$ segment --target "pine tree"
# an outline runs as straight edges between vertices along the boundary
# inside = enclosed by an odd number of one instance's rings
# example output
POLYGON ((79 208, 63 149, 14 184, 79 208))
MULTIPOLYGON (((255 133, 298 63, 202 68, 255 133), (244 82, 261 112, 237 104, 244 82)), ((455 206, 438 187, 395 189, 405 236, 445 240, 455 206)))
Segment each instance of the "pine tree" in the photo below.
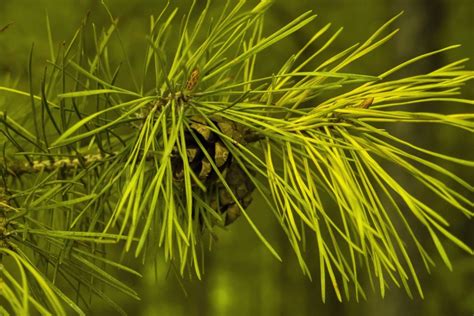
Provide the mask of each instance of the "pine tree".
POLYGON ((435 158, 469 168, 473 162, 417 146, 389 131, 388 126, 408 123, 450 126, 472 132, 474 128, 472 113, 443 114, 417 111, 413 106, 426 102, 474 104, 460 95, 461 85, 474 78, 474 72, 462 68, 467 59, 456 61, 427 73, 397 78, 397 73, 418 61, 457 47, 451 46, 413 58, 378 75, 355 74, 343 70, 392 38, 398 30, 389 31, 398 15, 386 23, 362 44, 354 45, 331 57, 324 52, 336 40, 340 30, 329 36, 329 24, 316 31, 313 37, 270 75, 259 74, 258 65, 260 53, 312 23, 315 18, 309 11, 270 34, 264 34, 264 17, 272 2, 264 1, 248 11, 244 0, 230 4, 209 24, 209 4, 200 12, 192 8, 180 18, 177 9, 165 7, 158 17, 151 17, 142 66, 129 62, 118 28, 118 21, 106 7, 111 21, 108 30, 87 34, 87 17, 70 42, 57 49, 50 40, 51 55, 36 92, 30 65, 30 90, 0 85, 1 94, 15 95, 17 102, 30 102, 29 110, 10 114, 11 104, 0 104, 0 128, 2 145, 0 199, 0 292, 7 304, 0 308, 1 313, 84 314, 92 297, 99 298, 121 311, 121 307, 106 294, 111 289, 138 299, 136 291, 116 277, 118 270, 141 276, 113 255, 119 250, 123 257, 139 257, 146 261, 162 254, 184 277, 188 271, 202 278, 202 252, 226 226, 240 219, 249 224, 274 257, 282 260, 246 210, 255 196, 266 201, 266 214, 277 218, 292 247, 304 274, 311 278, 304 249, 309 238, 317 244, 323 299, 329 286, 339 299, 365 296, 364 285, 358 281, 366 273, 383 294, 389 284, 402 285, 411 296, 413 284, 420 296, 424 296, 415 265, 407 250, 415 246, 428 270, 434 262, 413 227, 419 224, 431 238, 443 262, 452 267, 441 240, 446 239, 472 255, 472 249, 449 231, 449 224, 427 198, 420 197, 399 184, 396 173, 403 172, 467 218, 473 216, 472 184, 430 159, 435 158), (121 53, 125 62, 117 62, 121 53))

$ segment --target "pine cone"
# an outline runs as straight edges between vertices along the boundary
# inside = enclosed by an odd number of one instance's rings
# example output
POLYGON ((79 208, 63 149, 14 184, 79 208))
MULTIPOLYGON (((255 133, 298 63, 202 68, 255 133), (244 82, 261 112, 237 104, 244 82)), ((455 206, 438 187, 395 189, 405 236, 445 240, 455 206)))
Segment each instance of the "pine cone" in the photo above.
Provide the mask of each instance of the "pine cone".
MULTIPOLYGON (((252 199, 251 195, 255 187, 246 174, 239 165, 233 158, 230 152, 218 134, 214 133, 204 118, 196 116, 191 118, 190 127, 208 153, 219 171, 224 177, 228 186, 243 208, 245 208, 251 203, 252 199)), ((210 205, 213 209, 226 214, 225 221, 225 225, 228 225, 235 221, 240 215, 241 211, 231 194, 220 180, 207 157, 196 141, 190 131, 185 134, 186 150, 189 166, 208 189, 206 194, 211 194, 210 205)), ((239 143, 246 144, 245 133, 243 127, 234 122, 225 119, 221 117, 211 117, 212 123, 218 127, 219 131, 239 143)), ((173 174, 176 181, 182 181, 184 177, 183 161, 178 158, 173 161, 173 174)), ((177 147, 174 152, 178 153, 177 147)))

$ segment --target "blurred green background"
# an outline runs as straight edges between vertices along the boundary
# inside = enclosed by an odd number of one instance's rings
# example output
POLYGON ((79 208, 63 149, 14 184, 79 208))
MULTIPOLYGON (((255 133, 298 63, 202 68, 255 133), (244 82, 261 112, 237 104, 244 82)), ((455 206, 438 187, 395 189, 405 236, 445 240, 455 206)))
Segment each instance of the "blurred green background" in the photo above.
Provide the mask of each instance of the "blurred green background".
MULTIPOLYGON (((418 262, 421 280, 424 287, 425 299, 418 298, 410 299, 403 290, 393 287, 382 300, 377 290, 368 290, 368 301, 338 303, 330 289, 327 303, 322 304, 316 259, 308 261, 314 275, 312 282, 302 275, 289 244, 278 225, 256 198, 249 211, 258 226, 283 257, 283 263, 277 262, 259 241, 243 218, 221 232, 211 252, 205 252, 205 275, 202 281, 188 278, 179 280, 173 270, 160 260, 156 266, 142 266, 134 261, 129 263, 143 270, 143 280, 130 280, 141 294, 142 302, 121 300, 122 307, 132 315, 408 315, 472 315, 474 311, 474 260, 450 244, 445 244, 453 262, 454 272, 449 272, 431 247, 438 266, 429 274, 423 271, 422 263, 418 262)), ((366 39, 379 26, 401 11, 406 12, 395 24, 402 30, 394 39, 353 66, 350 71, 376 75, 384 70, 416 55, 460 42, 462 48, 438 56, 405 70, 404 74, 416 74, 464 57, 474 57, 474 2, 470 0, 296 0, 290 1, 276 0, 267 17, 267 32, 283 25, 309 9, 318 14, 317 22, 277 45, 259 61, 261 69, 270 70, 303 45, 318 28, 329 22, 333 22, 333 31, 341 26, 345 29, 333 48, 334 52, 366 39)), ((38 82, 49 53, 46 25, 46 12, 50 17, 54 44, 69 40, 85 15, 90 11, 92 20, 100 27, 109 24, 99 0, 0 0, 0 28, 13 21, 6 32, 0 33, 0 84, 12 77, 22 87, 27 87, 27 64, 32 42, 35 46, 33 68, 38 82)), ((136 1, 112 0, 107 2, 115 15, 120 17, 119 28, 132 61, 141 59, 150 14, 158 15, 166 1, 146 0, 136 1)), ((443 153, 474 160, 474 137, 448 129, 432 129, 404 125, 396 129, 397 134, 420 145, 434 148, 443 153)), ((472 222, 446 208, 442 212, 452 223, 451 229, 472 247, 474 243, 472 222)), ((471 111, 467 107, 453 104, 447 109, 434 105, 424 105, 424 110, 471 111)), ((114 315, 113 311, 106 305, 94 305, 93 315, 114 315)), ((450 165, 451 170, 463 174, 470 183, 474 182, 473 171, 450 165)), ((466 98, 474 99, 474 86, 471 82, 463 91, 466 98)), ((191 1, 172 1, 172 5, 186 10, 191 1)), ((214 1, 213 10, 218 12, 224 1, 214 1)), ((474 63, 469 61, 470 69, 474 68, 474 63)), ((407 181, 404 186, 412 185, 407 181)))

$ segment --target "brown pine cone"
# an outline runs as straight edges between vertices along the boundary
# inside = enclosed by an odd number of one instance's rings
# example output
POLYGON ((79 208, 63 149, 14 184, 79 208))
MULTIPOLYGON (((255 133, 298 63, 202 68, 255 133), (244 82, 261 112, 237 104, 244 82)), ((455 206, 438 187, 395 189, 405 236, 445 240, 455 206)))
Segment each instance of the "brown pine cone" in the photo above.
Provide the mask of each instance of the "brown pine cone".
MULTIPOLYGON (((191 122, 189 126, 209 155, 220 172, 224 177, 230 189, 243 208, 248 207, 252 200, 251 195, 255 187, 246 174, 239 165, 233 158, 230 152, 218 134, 214 133, 204 118, 196 116, 191 118, 191 122)), ((211 195, 210 206, 214 209, 225 214, 225 225, 228 225, 235 221, 241 214, 241 210, 229 192, 220 180, 208 159, 189 130, 185 135, 186 149, 189 166, 198 177, 199 179, 208 189, 206 193, 211 195)), ((234 141, 242 144, 246 144, 245 135, 245 130, 236 123, 220 117, 214 117, 210 119, 217 127, 221 133, 229 137, 234 141)), ((173 174, 176 181, 182 181, 184 177, 183 161, 177 157, 173 162, 173 174)), ((175 151, 177 154, 178 150, 176 147, 175 151)))

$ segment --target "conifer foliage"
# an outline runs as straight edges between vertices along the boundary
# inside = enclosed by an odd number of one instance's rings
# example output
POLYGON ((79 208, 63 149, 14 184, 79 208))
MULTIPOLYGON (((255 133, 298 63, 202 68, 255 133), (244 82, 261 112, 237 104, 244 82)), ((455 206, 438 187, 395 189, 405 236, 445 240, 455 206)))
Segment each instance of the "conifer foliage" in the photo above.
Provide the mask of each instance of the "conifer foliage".
POLYGON ((473 113, 442 114, 416 111, 414 105, 430 102, 474 104, 460 95, 462 84, 474 78, 474 72, 463 68, 464 60, 455 61, 431 72, 400 78, 396 73, 420 60, 457 47, 452 46, 418 56, 380 74, 354 74, 344 69, 391 39, 399 30, 391 30, 396 17, 390 20, 365 41, 329 56, 326 51, 340 35, 327 25, 317 30, 300 51, 293 52, 285 63, 274 66, 273 74, 259 74, 260 53, 305 27, 311 27, 315 16, 308 11, 269 35, 264 30, 264 17, 272 2, 264 1, 247 11, 246 1, 228 2, 221 14, 210 18, 210 3, 202 10, 180 11, 169 4, 156 16, 150 17, 149 34, 144 34, 143 63, 131 64, 118 29, 118 19, 105 7, 110 17, 110 26, 102 31, 89 28, 87 17, 69 42, 57 48, 50 33, 51 54, 40 82, 33 82, 30 63, 30 89, 23 90, 11 85, 1 85, 0 121, 2 156, 0 162, 0 293, 7 303, 0 311, 28 314, 33 311, 46 314, 85 313, 93 296, 121 310, 110 296, 111 290, 139 299, 136 291, 117 277, 119 271, 141 276, 117 259, 117 249, 126 256, 143 258, 145 263, 162 254, 183 275, 189 271, 202 278, 202 252, 210 238, 223 233, 222 228, 237 220, 246 222, 277 259, 281 257, 252 220, 251 202, 257 198, 265 201, 265 216, 276 218, 293 249, 305 275, 312 276, 306 260, 317 260, 323 300, 329 287, 340 300, 364 297, 366 288, 359 280, 366 274, 383 295, 389 284, 404 287, 410 296, 413 288, 423 296, 415 262, 406 249, 415 247, 427 269, 435 263, 414 227, 423 228, 446 265, 452 267, 443 245, 448 240, 472 256, 473 250, 450 231, 448 222, 431 202, 399 184, 397 174, 402 172, 469 220, 473 214, 472 184, 431 159, 473 168, 474 162, 450 156, 408 142, 386 127, 401 124, 431 124, 433 128, 442 125, 473 132, 473 113), (317 258, 306 255, 307 248, 316 248, 317 258), (18 112, 8 100, 13 100, 25 110, 18 112))

